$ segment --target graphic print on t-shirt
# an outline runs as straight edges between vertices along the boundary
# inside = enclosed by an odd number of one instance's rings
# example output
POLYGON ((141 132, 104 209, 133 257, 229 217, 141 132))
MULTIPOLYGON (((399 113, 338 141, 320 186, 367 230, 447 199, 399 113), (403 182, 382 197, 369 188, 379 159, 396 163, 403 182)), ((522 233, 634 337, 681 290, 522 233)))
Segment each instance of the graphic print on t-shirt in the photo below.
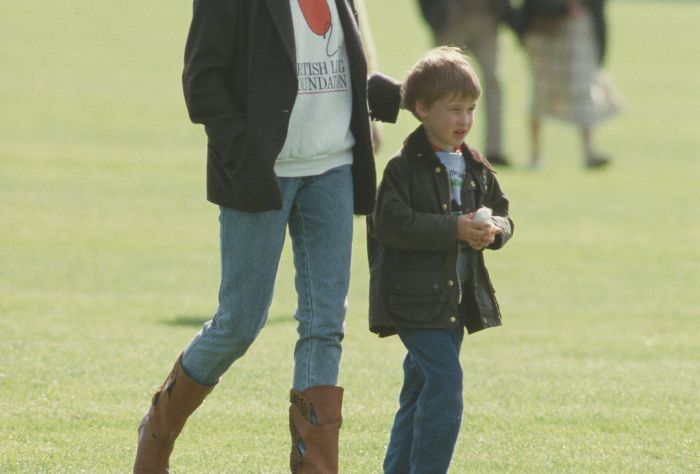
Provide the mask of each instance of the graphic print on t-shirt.
POLYGON ((308 26, 315 34, 325 39, 328 32, 328 37, 326 53, 329 57, 336 54, 337 48, 332 52, 328 51, 331 49, 331 38, 333 30, 332 16, 328 5, 327 0, 298 0, 299 5, 308 26))
POLYGON ((462 213, 461 202, 461 193, 466 173, 465 169, 466 167, 461 151, 453 152, 440 151, 436 151, 436 155, 445 167, 447 171, 451 190, 451 208, 453 214, 458 215, 462 213))
POLYGON ((298 91, 300 95, 335 93, 340 92, 350 94, 350 81, 347 52, 345 46, 345 38, 339 21, 336 3, 332 0, 290 0, 294 27, 297 65, 298 91))

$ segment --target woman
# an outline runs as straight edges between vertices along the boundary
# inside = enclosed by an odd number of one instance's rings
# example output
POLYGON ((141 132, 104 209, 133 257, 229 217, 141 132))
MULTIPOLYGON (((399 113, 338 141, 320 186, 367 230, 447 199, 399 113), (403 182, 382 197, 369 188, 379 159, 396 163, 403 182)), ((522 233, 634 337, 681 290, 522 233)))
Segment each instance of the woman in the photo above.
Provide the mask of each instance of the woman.
POLYGON ((607 165, 610 159, 594 150, 592 135, 593 126, 619 112, 619 100, 610 81, 601 68, 606 49, 606 27, 604 13, 604 0, 525 0, 522 12, 522 38, 531 68, 533 83, 532 101, 530 111, 531 163, 534 168, 541 167, 541 118, 548 116, 573 123, 580 129, 585 166, 595 168, 607 165))

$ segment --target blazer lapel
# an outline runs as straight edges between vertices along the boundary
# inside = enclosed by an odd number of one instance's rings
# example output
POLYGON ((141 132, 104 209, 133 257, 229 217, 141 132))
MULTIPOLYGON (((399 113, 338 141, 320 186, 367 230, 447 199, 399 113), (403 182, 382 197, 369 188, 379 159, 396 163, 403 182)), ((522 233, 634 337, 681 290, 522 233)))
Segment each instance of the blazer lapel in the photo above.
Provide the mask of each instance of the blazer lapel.
MULTIPOLYGON (((327 0, 330 1, 335 1, 343 31, 345 42, 350 63, 351 75, 355 80, 352 81, 354 87, 363 82, 357 78, 365 78, 367 74, 367 65, 357 23, 356 13, 354 9, 354 4, 348 4, 348 0, 327 0)), ((359 92, 356 89, 355 93, 359 92)))
POLYGON ((282 40, 283 44, 292 64, 296 64, 295 42, 292 18, 291 14, 290 1, 298 1, 296 0, 265 0, 268 9, 275 25, 282 40))

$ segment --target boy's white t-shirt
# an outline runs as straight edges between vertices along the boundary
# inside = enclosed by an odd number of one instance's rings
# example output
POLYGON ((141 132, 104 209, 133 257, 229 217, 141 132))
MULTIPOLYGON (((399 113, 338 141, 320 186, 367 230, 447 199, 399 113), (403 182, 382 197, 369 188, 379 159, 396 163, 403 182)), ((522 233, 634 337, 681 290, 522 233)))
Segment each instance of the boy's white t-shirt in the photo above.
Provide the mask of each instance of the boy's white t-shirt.
POLYGON ((318 175, 338 166, 352 163, 352 150, 355 140, 350 129, 352 106, 351 80, 348 57, 342 28, 334 0, 323 0, 315 2, 304 2, 297 0, 290 0, 295 39, 298 85, 298 94, 291 114, 286 141, 277 158, 274 168, 276 175, 283 177, 293 177, 318 175))
POLYGON ((461 205, 461 194, 466 172, 466 166, 462 151, 457 151, 451 152, 440 150, 435 153, 447 171, 450 184, 451 194, 451 210, 454 215, 459 215, 463 213, 461 205))

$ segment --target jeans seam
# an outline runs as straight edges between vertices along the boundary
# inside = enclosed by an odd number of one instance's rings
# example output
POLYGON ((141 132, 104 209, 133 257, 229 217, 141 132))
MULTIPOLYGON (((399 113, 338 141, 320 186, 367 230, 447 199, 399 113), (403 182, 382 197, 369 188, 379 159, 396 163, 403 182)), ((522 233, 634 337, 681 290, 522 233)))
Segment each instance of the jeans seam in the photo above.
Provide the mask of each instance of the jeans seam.
MULTIPOLYGON (((311 280, 309 270, 309 264, 307 244, 307 235, 304 214, 301 203, 297 201, 297 209, 299 213, 299 219, 301 230, 301 243, 300 247, 303 253, 301 261, 302 260, 304 267, 304 279, 307 287, 306 290, 308 300, 309 314, 309 318, 307 330, 308 334, 300 334, 300 337, 304 338, 309 336, 312 332, 315 316, 314 304, 311 285, 311 280)), ((311 365, 313 345, 308 345, 309 352, 305 355, 306 359, 306 379, 308 384, 311 378, 311 365)))

